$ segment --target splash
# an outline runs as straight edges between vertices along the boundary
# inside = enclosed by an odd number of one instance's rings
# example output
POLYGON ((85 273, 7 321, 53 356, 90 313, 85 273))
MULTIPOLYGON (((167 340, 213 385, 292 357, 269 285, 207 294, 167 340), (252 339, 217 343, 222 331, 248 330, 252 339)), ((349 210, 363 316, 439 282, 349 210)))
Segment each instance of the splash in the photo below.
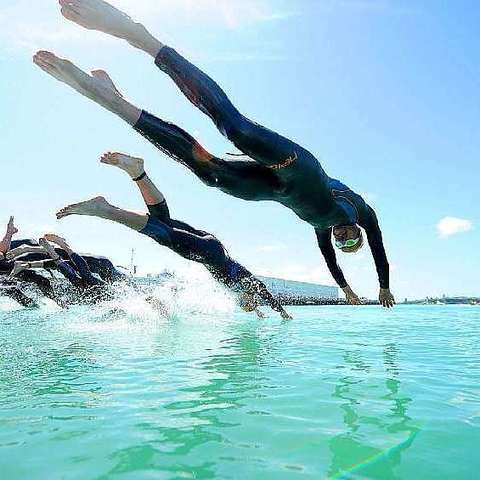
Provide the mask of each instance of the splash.
MULTIPOLYGON (((134 323, 157 324, 169 319, 180 318, 198 322, 200 317, 207 319, 224 318, 235 311, 234 297, 221 286, 207 273, 193 266, 158 277, 146 278, 135 278, 131 283, 119 283, 114 286, 114 299, 93 305, 74 305, 75 292, 61 283, 57 285, 57 290, 71 307, 63 310, 63 316, 66 323, 80 329, 106 329, 131 328, 134 323)), ((62 311, 53 301, 40 297, 29 289, 29 294, 37 299, 40 306, 39 315, 62 311)), ((15 311, 24 308, 9 299, 0 297, 0 311, 15 311)))

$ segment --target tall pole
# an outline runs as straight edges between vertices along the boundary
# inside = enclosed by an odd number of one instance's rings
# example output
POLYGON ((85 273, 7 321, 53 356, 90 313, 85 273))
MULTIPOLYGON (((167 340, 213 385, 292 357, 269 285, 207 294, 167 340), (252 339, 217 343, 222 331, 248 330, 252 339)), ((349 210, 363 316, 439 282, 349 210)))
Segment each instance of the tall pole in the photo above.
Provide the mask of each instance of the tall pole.
POLYGON ((134 261, 135 250, 132 247, 131 253, 131 257, 130 272, 133 276, 135 274, 135 270, 134 261))

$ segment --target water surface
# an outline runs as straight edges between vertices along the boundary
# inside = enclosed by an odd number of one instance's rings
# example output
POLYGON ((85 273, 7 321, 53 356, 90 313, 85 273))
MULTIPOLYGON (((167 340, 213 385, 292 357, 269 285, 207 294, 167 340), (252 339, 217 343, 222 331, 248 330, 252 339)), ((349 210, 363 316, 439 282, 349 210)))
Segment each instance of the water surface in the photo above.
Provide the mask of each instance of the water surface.
POLYGON ((480 346, 480 308, 463 306, 399 306, 390 312, 376 307, 313 307, 291 308, 296 320, 286 323, 274 317, 261 321, 239 312, 182 313, 166 319, 154 315, 132 314, 125 318, 110 318, 96 309, 78 308, 66 312, 13 310, 0 310, 0 472, 3 479, 219 479, 480 479, 480 346))

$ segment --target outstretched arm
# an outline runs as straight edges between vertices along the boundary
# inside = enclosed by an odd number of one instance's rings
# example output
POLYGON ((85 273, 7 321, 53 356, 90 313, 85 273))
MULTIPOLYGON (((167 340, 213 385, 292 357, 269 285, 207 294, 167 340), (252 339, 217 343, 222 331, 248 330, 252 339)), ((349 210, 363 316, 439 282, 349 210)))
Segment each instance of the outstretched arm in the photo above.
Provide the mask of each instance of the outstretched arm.
POLYGON ((389 289, 389 264, 385 250, 381 231, 379 226, 377 217, 373 209, 367 205, 367 215, 361 226, 365 229, 370 247, 377 271, 380 287, 379 302, 385 307, 389 308, 393 306, 395 302, 394 298, 389 289))
POLYGON ((346 297, 347 302, 351 304, 360 304, 361 302, 358 296, 353 291, 348 284, 340 267, 338 264, 334 248, 331 240, 332 228, 321 230, 315 230, 319 247, 329 270, 338 285, 343 291, 346 297))
POLYGON ((0 254, 5 258, 6 254, 10 249, 12 238, 18 231, 14 224, 14 218, 15 217, 11 216, 7 225, 6 232, 3 238, 0 243, 0 254))
POLYGON ((249 278, 247 285, 250 284, 247 288, 247 292, 248 291, 259 296, 275 311, 279 312, 283 319, 293 319, 285 310, 281 304, 269 291, 264 283, 257 278, 253 276, 249 278))

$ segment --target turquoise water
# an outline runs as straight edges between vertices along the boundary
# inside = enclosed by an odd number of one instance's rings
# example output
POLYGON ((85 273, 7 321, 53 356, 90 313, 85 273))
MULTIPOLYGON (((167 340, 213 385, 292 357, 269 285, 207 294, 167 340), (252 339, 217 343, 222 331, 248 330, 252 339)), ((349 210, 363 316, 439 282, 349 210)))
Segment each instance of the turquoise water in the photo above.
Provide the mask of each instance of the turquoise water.
POLYGON ((361 479, 480 479, 480 346, 480 307, 400 306, 389 312, 376 307, 313 307, 291 308, 296 320, 286 323, 272 317, 261 322, 245 314, 224 312, 180 314, 166 320, 141 313, 111 320, 97 311, 79 308, 66 312, 0 311, 0 470, 2 479, 276 479, 356 478, 361 479))

